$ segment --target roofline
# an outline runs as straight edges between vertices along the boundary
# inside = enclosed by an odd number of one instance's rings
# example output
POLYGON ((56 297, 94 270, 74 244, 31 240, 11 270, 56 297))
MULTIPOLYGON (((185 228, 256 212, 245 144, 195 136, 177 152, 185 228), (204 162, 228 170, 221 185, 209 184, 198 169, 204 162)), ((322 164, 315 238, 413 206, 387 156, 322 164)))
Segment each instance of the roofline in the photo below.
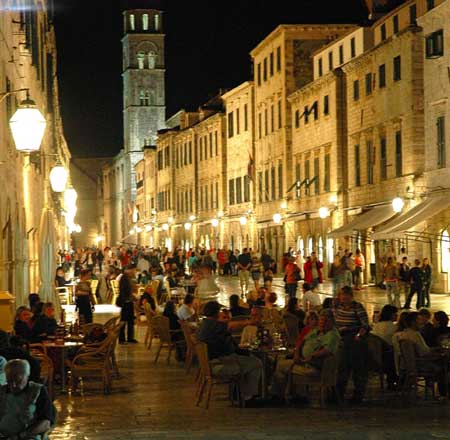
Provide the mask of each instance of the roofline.
POLYGON ((232 89, 228 91, 222 95, 221 96, 222 99, 227 99, 231 96, 239 92, 248 87, 252 87, 254 83, 252 83, 254 82, 249 80, 244 82, 232 89))
POLYGON ((403 3, 397 6, 397 7, 386 13, 372 24, 371 27, 373 29, 378 26, 384 23, 385 22, 399 11, 402 9, 407 7, 416 2, 416 0, 408 0, 403 3))
POLYGON ((321 47, 312 52, 311 56, 315 56, 319 53, 336 44, 341 40, 347 37, 353 33, 361 29, 365 30, 366 29, 370 28, 370 26, 365 26, 355 25, 354 28, 349 30, 350 31, 333 40, 321 47))
POLYGON ((353 24, 312 24, 305 23, 301 24, 280 24, 269 34, 253 49, 250 52, 251 57, 255 57, 260 50, 271 40, 275 39, 280 34, 292 30, 305 31, 313 29, 319 29, 323 28, 330 32, 334 29, 339 29, 346 28, 350 26, 356 26, 353 24))

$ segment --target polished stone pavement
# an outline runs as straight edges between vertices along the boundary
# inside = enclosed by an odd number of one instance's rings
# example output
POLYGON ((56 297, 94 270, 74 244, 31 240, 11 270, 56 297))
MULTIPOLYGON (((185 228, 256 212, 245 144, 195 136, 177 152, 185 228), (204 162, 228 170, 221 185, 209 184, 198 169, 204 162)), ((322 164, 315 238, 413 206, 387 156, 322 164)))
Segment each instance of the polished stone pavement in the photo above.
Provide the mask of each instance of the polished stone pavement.
MULTIPOLYGON (((214 392, 209 410, 195 407, 194 371, 187 376, 182 366, 173 359, 169 367, 165 361, 165 352, 157 365, 153 365, 154 351, 146 351, 142 343, 135 345, 119 346, 118 353, 121 378, 114 381, 112 394, 107 396, 102 395, 99 383, 86 383, 82 394, 58 396, 56 402, 58 410, 58 425, 51 436, 52 440, 180 439, 251 440, 286 439, 367 439, 371 440, 388 439, 450 439, 450 403, 423 400, 423 396, 413 405, 405 406, 396 394, 381 395, 374 382, 368 393, 368 402, 359 407, 345 406, 341 408, 331 407, 321 410, 313 399, 312 405, 294 405, 290 407, 271 405, 265 407, 240 409, 231 406, 226 399, 225 390, 219 386, 214 392)), ((367 306, 379 308, 384 302, 384 292, 369 289, 358 295, 367 306)), ((237 280, 219 280, 226 294, 235 293, 237 286, 237 280)), ((433 303, 448 310, 449 304, 448 297, 437 298, 437 294, 432 299, 433 303)), ((142 342, 144 335, 144 328, 139 328, 138 337, 142 342)))

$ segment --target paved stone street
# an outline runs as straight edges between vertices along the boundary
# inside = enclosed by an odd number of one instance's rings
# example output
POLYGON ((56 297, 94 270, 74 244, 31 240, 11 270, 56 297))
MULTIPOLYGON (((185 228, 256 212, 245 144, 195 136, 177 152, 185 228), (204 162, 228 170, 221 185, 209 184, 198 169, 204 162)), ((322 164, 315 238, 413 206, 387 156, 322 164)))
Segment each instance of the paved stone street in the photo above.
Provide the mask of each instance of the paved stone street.
MULTIPOLYGON (((121 346, 117 349, 122 379, 114 381, 112 394, 104 397, 98 383, 85 383, 84 395, 60 396, 56 402, 59 412, 59 423, 52 436, 52 440, 65 439, 107 440, 124 439, 200 439, 230 440, 289 439, 409 439, 450 439, 450 404, 419 400, 415 406, 404 407, 399 397, 394 394, 386 394, 383 399, 374 381, 368 393, 368 402, 360 407, 351 407, 319 409, 315 398, 312 405, 274 406, 241 409, 232 407, 226 399, 225 388, 215 388, 209 410, 196 407, 194 398, 195 390, 194 382, 195 372, 187 375, 182 366, 174 360, 167 366, 164 352, 157 366, 153 365, 154 351, 145 350, 142 343, 135 346, 121 346)), ((384 292, 369 289, 361 294, 367 304, 383 304, 384 292)), ((231 293, 237 285, 237 280, 220 280, 225 292, 231 293)), ((433 301, 442 306, 449 299, 433 297, 433 301)), ((144 329, 140 327, 137 335, 142 342, 144 335, 144 329)))

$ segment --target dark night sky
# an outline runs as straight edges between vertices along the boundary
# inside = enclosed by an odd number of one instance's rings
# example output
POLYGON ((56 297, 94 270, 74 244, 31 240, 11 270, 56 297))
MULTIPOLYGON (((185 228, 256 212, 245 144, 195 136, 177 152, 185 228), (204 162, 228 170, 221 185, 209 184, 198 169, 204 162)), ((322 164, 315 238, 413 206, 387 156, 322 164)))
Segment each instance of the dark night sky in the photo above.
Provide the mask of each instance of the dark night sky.
MULTIPOLYGON (((192 0, 167 0, 161 4, 165 12, 164 21, 166 36, 166 95, 167 117, 184 107, 195 107, 222 88, 231 88, 250 78, 251 67, 249 51, 279 24, 286 23, 361 23, 367 16, 363 0, 192 0)), ((56 28, 58 52, 58 70, 64 127, 69 146, 74 156, 104 156, 117 154, 122 145, 122 91, 121 72, 122 2, 118 0, 56 0, 57 7, 56 28)), ((148 0, 147 4, 152 5, 152 0, 148 0)))

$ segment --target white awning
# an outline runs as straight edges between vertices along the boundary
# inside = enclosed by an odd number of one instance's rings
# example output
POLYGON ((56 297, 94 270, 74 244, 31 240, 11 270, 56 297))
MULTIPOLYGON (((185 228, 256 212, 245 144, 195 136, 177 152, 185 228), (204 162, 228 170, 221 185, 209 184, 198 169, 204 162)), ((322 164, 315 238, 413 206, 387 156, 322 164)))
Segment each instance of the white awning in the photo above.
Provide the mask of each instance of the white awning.
POLYGON ((329 236, 334 238, 352 235, 353 231, 362 231, 375 226, 384 222, 391 218, 395 214, 390 203, 386 205, 377 206, 357 216, 350 222, 345 225, 330 232, 329 236))
POLYGON ((382 227, 371 236, 375 240, 389 239, 398 238, 412 228, 442 211, 450 205, 450 194, 446 194, 445 196, 430 197, 406 212, 400 215, 382 227))

